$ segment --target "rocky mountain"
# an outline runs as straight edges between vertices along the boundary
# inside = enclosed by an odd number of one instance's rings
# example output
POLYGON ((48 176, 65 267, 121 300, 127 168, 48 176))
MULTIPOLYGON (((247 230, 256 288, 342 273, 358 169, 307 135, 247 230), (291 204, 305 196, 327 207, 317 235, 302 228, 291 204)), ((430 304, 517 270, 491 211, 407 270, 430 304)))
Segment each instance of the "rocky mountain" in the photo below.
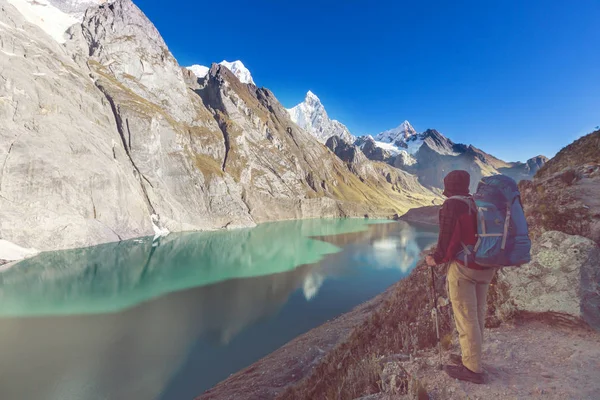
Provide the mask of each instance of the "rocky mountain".
POLYGON ((509 167, 499 167, 497 168, 500 173, 509 175, 518 181, 521 180, 530 179, 536 174, 538 170, 542 168, 548 160, 548 158, 542 155, 539 155, 528 160, 524 163, 520 162, 509 163, 509 167))
POLYGON ((547 231, 558 230, 571 235, 577 235, 586 237, 600 244, 600 131, 596 131, 579 139, 563 149, 540 169, 531 181, 522 181, 519 185, 531 234, 535 237, 547 231))
MULTIPOLYGON (((225 66, 243 83, 256 85, 250 72, 244 65, 241 61, 238 60, 233 62, 229 62, 224 60, 218 64, 225 66)), ((193 65, 187 68, 193 72, 198 78, 205 78, 209 71, 209 67, 204 66, 200 65, 193 65)))
POLYGON ((469 171, 472 177, 471 191, 475 191, 479 180, 484 176, 501 173, 511 176, 516 180, 530 179, 547 160, 544 156, 534 157, 526 162, 505 162, 473 146, 456 143, 434 129, 429 129, 421 133, 417 132, 407 120, 397 127, 380 133, 374 137, 369 135, 354 138, 345 126, 329 119, 324 107, 316 95, 309 91, 304 102, 289 110, 292 120, 310 132, 322 142, 326 143, 330 138, 337 137, 347 143, 352 143, 360 149, 369 160, 383 162, 418 176, 420 183, 428 187, 439 189, 443 187, 443 177, 452 169, 463 169, 469 171))
POLYGON ((417 176, 422 185, 434 189, 442 189, 444 176, 453 169, 463 169, 469 171, 472 177, 471 191, 475 191, 481 177, 499 173, 508 175, 518 181, 531 178, 547 160, 545 156, 537 156, 525 162, 505 162, 473 146, 456 143, 434 129, 429 129, 419 134, 409 122, 405 121, 397 127, 380 133, 374 136, 369 135, 354 137, 343 124, 329 118, 325 109, 318 97, 309 91, 304 101, 288 111, 292 119, 297 125, 306 130, 323 143, 328 143, 328 139, 335 138, 336 148, 341 146, 338 140, 357 146, 369 160, 383 162, 417 176))
POLYGON ((374 138, 369 136, 358 138, 355 144, 360 147, 367 157, 372 160, 385 162, 397 168, 402 169, 418 176, 421 183, 427 187, 434 188, 443 188, 443 177, 450 171, 456 169, 465 169, 471 174, 471 190, 475 191, 481 177, 499 173, 509 175, 518 181, 524 179, 530 179, 547 160, 544 156, 537 156, 524 163, 511 163, 503 161, 471 145, 455 143, 436 130, 429 129, 421 133, 412 133, 412 126, 407 121, 394 130, 383 132, 374 138), (377 139, 388 140, 386 142, 377 139))
POLYGON ((288 110, 291 120, 303 129, 309 132, 321 142, 324 143, 332 136, 338 136, 348 143, 352 143, 355 139, 345 125, 336 120, 331 120, 319 98, 309 90, 303 102, 288 110))
POLYGON ((375 136, 375 140, 386 143, 397 144, 398 147, 406 147, 404 145, 409 138, 411 138, 417 134, 416 130, 412 126, 406 119, 402 124, 395 128, 382 132, 375 136))
POLYGON ((54 27, 24 18, 22 1, 17 8, 6 0, 0 0, 0 72, 0 240, 28 248, 43 250, 76 247, 174 231, 243 227, 267 220, 332 216, 393 215, 414 206, 431 204, 438 196, 421 186, 415 178, 389 166, 363 160, 353 169, 291 120, 288 113, 269 90, 241 82, 228 66, 213 64, 204 79, 199 79, 190 71, 180 67, 153 24, 130 0, 120 0, 91 6, 60 40, 52 35, 54 27))
POLYGON ((581 167, 587 164, 600 164, 600 130, 597 130, 579 139, 567 146, 557 153, 558 154, 541 167, 536 175, 536 178, 545 178, 569 168, 581 167))

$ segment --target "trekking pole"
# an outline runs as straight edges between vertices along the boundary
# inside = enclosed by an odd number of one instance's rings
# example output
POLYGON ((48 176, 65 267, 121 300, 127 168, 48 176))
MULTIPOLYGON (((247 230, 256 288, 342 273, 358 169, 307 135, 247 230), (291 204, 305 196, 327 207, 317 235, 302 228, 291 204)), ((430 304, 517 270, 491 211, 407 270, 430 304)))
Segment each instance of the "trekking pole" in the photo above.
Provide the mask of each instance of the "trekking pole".
POLYGON ((435 284, 435 276, 434 267, 432 266, 430 267, 431 273, 431 290, 433 301, 434 308, 432 309, 432 313, 435 319, 435 325, 439 357, 439 364, 438 368, 442 370, 442 356, 440 336, 439 329, 439 319, 438 315, 439 313, 436 293, 435 284))

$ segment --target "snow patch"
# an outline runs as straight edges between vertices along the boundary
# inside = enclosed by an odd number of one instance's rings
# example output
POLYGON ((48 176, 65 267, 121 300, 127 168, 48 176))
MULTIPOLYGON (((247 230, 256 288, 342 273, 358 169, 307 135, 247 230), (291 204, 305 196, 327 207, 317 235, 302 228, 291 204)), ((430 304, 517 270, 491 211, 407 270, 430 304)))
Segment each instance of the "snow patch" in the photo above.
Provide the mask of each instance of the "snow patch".
POLYGON ((59 43, 63 43, 66 41, 64 34, 67 29, 80 21, 78 17, 64 12, 55 7, 47 0, 37 0, 33 1, 21 0, 6 0, 11 4, 20 12, 27 21, 39 27, 59 43))
POLYGON ((398 156, 401 157, 403 165, 407 166, 411 166, 417 163, 417 161, 415 157, 407 151, 405 150, 400 150, 398 156))
POLYGON ((66 39, 64 34, 69 27, 82 21, 85 9, 90 6, 104 3, 108 0, 70 0, 66 1, 48 0, 6 0, 11 4, 20 12, 27 21, 39 27, 59 43, 65 43, 66 39))
POLYGON ((393 155, 396 155, 400 153, 400 149, 392 143, 388 143, 380 141, 374 140, 374 142, 376 146, 385 150, 389 152, 393 155))
POLYGON ((151 217, 151 221, 155 234, 153 240, 154 241, 161 237, 167 236, 170 232, 166 227, 161 227, 160 218, 160 216, 156 214, 152 214, 151 217))
MULTIPOLYGON (((252 77, 250 72, 239 59, 233 62, 229 62, 225 60, 219 63, 219 64, 229 69, 242 83, 250 84, 255 84, 252 77)), ((190 70, 199 78, 204 78, 208 73, 210 68, 202 65, 195 64, 185 68, 190 70)))
POLYGON ((0 239, 0 260, 13 261, 21 260, 25 258, 30 257, 39 253, 39 251, 35 249, 31 248, 24 248, 6 240, 0 239))

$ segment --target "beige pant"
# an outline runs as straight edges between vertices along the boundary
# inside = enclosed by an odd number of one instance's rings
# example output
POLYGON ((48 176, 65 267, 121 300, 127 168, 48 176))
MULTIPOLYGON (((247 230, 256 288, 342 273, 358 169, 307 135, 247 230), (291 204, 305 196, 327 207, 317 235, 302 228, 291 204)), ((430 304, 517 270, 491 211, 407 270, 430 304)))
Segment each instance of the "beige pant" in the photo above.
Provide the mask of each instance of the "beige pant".
POLYGON ((454 261, 449 266, 447 277, 448 290, 453 309, 456 326, 459 334, 459 340, 462 353, 462 362, 471 372, 482 373, 482 348, 484 327, 487 308, 486 299, 489 285, 497 269, 477 270, 467 268, 454 261))

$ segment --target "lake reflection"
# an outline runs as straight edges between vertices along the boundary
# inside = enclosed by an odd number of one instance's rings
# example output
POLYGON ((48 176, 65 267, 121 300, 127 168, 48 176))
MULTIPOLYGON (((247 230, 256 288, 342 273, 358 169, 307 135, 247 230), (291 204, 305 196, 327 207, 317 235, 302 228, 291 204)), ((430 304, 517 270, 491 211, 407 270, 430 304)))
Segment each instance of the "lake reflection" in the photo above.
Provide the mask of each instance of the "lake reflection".
POLYGON ((417 229, 405 223, 368 224, 363 220, 311 220, 264 224, 252 229, 221 232, 172 235, 155 244, 149 239, 98 246, 94 248, 42 254, 0 274, 0 341, 2 361, 0 365, 0 399, 190 399, 236 371, 250 364, 297 336, 378 294, 412 268, 420 251, 435 240, 435 233, 417 229))

